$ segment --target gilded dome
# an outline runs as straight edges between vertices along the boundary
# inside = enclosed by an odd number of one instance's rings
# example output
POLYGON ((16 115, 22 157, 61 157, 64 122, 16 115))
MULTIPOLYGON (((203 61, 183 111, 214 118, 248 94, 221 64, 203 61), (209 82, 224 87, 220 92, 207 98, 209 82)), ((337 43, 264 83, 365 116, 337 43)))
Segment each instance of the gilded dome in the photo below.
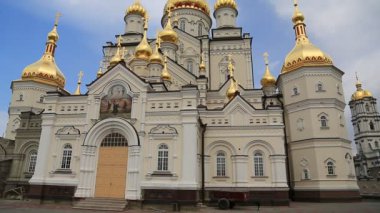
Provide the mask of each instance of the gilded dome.
POLYGON ((206 0, 168 0, 168 1, 165 6, 164 13, 167 13, 168 10, 172 10, 184 8, 187 8, 199 10, 209 15, 210 14, 210 10, 208 4, 206 0))
POLYGON ((126 15, 134 14, 139 15, 143 17, 147 17, 147 12, 140 2, 139 0, 136 0, 135 3, 128 7, 126 11, 126 15))
MULTIPOLYGON (((144 60, 148 61, 149 60, 151 55, 152 55, 152 49, 150 45, 147 40, 147 26, 145 26, 143 39, 141 40, 140 44, 136 47, 135 52, 135 58, 144 60)), ((147 25, 147 24, 148 23, 144 24, 147 25)))
POLYGON ((235 96, 238 91, 238 84, 234 78, 230 78, 231 82, 230 80, 230 85, 226 93, 227 98, 230 100, 234 97, 235 97, 235 96))
POLYGON ((154 52, 153 53, 150 57, 149 61, 150 63, 163 64, 163 61, 161 56, 159 52, 159 43, 158 38, 156 42, 156 47, 154 52))
POLYGON ((214 10, 217 10, 223 7, 229 7, 234 9, 237 10, 237 4, 235 0, 217 0, 217 1, 214 6, 214 10))
POLYGON ((267 65, 265 73, 262 79, 261 78, 261 83, 262 87, 266 87, 275 86, 276 84, 276 79, 271 73, 268 66, 267 65))
POLYGON ((301 67, 308 66, 320 66, 333 65, 333 61, 332 61, 331 57, 315 46, 309 41, 306 31, 306 26, 304 22, 305 19, 303 14, 298 10, 298 4, 295 4, 295 10, 292 19, 296 36, 296 42, 295 46, 286 57, 281 73, 285 73, 296 70, 301 67))
POLYGON ((56 47, 56 42, 58 41, 59 37, 57 30, 58 22, 57 19, 52 31, 48 33, 48 36, 46 45, 45 52, 41 58, 41 59, 34 63, 25 67, 23 71, 21 76, 22 80, 30 80, 50 85, 59 87, 60 88, 64 88, 65 84, 65 78, 63 74, 57 65, 56 65, 54 56, 56 47))
POLYGON ((161 41, 162 42, 168 42, 172 43, 177 44, 179 39, 177 34, 172 27, 171 22, 171 12, 169 12, 168 19, 167 23, 165 27, 159 34, 159 38, 161 41))
POLYGON ((64 88, 65 84, 65 78, 63 74, 57 65, 56 66, 55 60, 53 56, 48 54, 44 54, 41 59, 25 68, 22 73, 22 80, 32 80, 50 85, 57 86, 61 88, 64 88))
POLYGON ((371 92, 367 90, 363 90, 362 87, 362 85, 360 81, 359 80, 356 84, 357 90, 352 96, 351 99, 352 101, 356 101, 361 100, 365 98, 369 98, 373 97, 372 93, 371 92))
POLYGON ((170 73, 169 72, 167 68, 167 56, 165 56, 164 65, 164 67, 161 74, 161 78, 164 82, 165 81, 171 82, 172 78, 170 73))

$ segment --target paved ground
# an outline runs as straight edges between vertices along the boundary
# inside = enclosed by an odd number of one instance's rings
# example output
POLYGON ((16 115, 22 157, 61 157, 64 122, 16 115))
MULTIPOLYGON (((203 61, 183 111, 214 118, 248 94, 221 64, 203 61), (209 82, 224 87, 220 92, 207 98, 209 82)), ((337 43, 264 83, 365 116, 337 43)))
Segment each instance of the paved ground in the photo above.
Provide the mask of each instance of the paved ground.
MULTIPOLYGON (((245 213, 258 213, 256 212, 265 213, 376 213, 380 212, 380 200, 364 200, 363 202, 355 203, 304 203, 292 202, 289 207, 264 207, 257 211, 257 209, 253 207, 238 207, 232 210, 224 211, 209 207, 203 208, 195 212, 206 213, 224 213, 228 212, 245 213)), ((3 213, 79 213, 102 212, 100 211, 72 210, 68 204, 48 204, 40 205, 36 203, 32 203, 27 201, 10 201, 0 200, 0 212, 3 213)), ((161 211, 158 209, 147 209, 145 210, 131 210, 125 211, 131 213, 142 213, 155 212, 160 213, 169 212, 171 211, 161 211)))

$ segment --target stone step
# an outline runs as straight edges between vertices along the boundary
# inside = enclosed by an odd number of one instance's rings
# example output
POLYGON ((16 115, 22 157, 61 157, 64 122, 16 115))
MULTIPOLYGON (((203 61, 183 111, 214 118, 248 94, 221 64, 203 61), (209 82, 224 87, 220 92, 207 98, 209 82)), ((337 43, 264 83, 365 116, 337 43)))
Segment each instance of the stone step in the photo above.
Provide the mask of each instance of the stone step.
POLYGON ((75 209, 82 209, 93 210, 112 211, 124 211, 127 205, 127 201, 123 199, 102 198, 101 198, 87 198, 87 199, 76 202, 73 207, 75 209))

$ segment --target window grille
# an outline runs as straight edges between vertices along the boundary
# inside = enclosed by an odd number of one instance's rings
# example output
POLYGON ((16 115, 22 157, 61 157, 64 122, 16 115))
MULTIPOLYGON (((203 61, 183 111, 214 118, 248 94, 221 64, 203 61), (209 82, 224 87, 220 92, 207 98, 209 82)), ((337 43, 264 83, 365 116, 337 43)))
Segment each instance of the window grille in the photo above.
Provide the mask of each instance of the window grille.
POLYGON ((168 171, 168 154, 168 146, 165 144, 163 144, 159 146, 158 153, 158 171, 168 171))
POLYGON ((126 147, 128 146, 128 142, 124 136, 118 133, 112 133, 108 135, 102 140, 101 147, 126 147))
POLYGON ((217 175, 218 177, 222 177, 226 176, 226 158, 225 153, 221 152, 220 151, 217 155, 217 175))
POLYGON ((255 153, 254 156, 254 168, 255 176, 261 177, 259 176, 264 176, 264 168, 263 155, 260 153, 255 153))

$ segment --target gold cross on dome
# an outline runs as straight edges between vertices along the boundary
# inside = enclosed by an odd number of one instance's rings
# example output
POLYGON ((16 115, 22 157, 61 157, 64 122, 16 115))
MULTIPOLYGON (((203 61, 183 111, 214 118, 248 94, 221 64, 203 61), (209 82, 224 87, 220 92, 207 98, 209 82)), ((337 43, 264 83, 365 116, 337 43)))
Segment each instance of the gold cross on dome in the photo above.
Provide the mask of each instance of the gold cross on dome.
POLYGON ((78 75, 79 80, 77 81, 80 82, 81 82, 84 75, 84 72, 82 71, 80 71, 78 75))
POLYGON ((122 40, 122 36, 120 34, 118 38, 118 42, 117 46, 120 47, 121 45, 122 40))
POLYGON ((298 4, 298 0, 292 0, 294 1, 294 5, 297 6, 298 4))
POLYGON ((58 26, 59 20, 61 16, 62 18, 62 14, 59 12, 56 13, 55 21, 54 25, 57 26, 58 26))
POLYGON ((146 16, 141 19, 144 21, 144 29, 148 29, 148 23, 149 17, 147 14, 146 16))
POLYGON ((268 52, 265 52, 263 55, 266 66, 267 65, 269 64, 269 56, 268 52))

